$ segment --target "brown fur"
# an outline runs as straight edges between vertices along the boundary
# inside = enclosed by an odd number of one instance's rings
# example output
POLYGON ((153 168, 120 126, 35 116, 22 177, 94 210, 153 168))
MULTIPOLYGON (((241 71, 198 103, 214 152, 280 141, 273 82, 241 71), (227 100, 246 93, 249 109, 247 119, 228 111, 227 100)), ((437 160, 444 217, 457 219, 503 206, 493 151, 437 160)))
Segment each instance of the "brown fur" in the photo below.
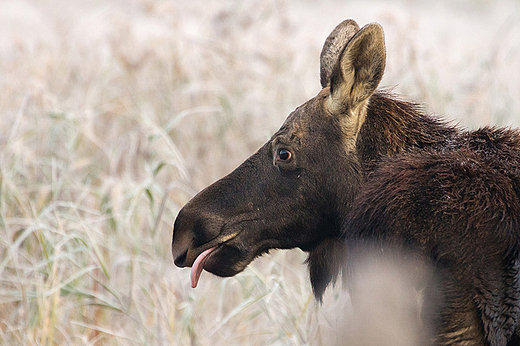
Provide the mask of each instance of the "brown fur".
POLYGON ((335 28, 325 43, 321 56, 321 83, 323 88, 318 95, 296 109, 268 142, 234 171, 200 192, 180 212, 175 222, 172 240, 172 252, 177 266, 191 266, 205 252, 203 269, 220 276, 232 276, 243 270, 253 259, 273 248, 300 248, 309 253, 308 262, 311 283, 316 296, 320 300, 327 286, 343 272, 347 282, 355 262, 352 256, 369 248, 374 254, 397 250, 405 256, 412 256, 432 267, 437 279, 426 283, 424 317, 434 323, 434 345, 518 345, 518 324, 520 316, 520 133, 515 130, 487 128, 468 132, 447 124, 424 113, 419 106, 382 91, 375 91, 383 75, 386 55, 382 28, 377 24, 370 24, 360 29, 354 21, 348 19, 335 28))

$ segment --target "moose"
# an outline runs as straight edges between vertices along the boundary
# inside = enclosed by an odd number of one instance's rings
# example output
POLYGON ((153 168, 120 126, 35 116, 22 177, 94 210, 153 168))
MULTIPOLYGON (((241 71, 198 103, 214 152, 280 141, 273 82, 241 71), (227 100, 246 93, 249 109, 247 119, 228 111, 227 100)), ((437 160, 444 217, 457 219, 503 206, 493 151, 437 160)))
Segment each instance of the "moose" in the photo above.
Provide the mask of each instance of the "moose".
POLYGON ((174 223, 172 246, 173 262, 180 267, 191 267, 192 288, 196 286, 203 269, 223 278, 240 273, 254 259, 272 249, 299 248, 308 253, 307 261, 312 287, 317 300, 321 300, 326 288, 340 276, 348 281, 351 251, 364 244, 383 249, 388 245, 411 251, 432 266, 437 282, 424 290, 424 299, 435 305, 433 345, 518 345, 520 338, 520 132, 513 129, 486 127, 473 131, 467 131, 428 114, 418 105, 386 91, 376 90, 383 76, 386 54, 383 29, 378 23, 372 23, 360 28, 354 20, 345 20, 336 27, 325 41, 320 57, 321 92, 294 110, 269 141, 231 173, 201 191, 181 209, 174 223))

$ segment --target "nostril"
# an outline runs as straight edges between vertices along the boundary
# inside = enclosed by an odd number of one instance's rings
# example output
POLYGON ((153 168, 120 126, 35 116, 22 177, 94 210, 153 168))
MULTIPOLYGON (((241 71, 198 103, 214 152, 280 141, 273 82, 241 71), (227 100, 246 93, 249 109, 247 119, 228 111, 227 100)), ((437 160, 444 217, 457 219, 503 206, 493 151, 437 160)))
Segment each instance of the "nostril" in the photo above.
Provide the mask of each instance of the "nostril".
POLYGON ((174 262, 176 266, 181 267, 185 267, 187 255, 188 250, 185 250, 185 251, 174 259, 174 262))
POLYGON ((217 236, 222 223, 220 220, 215 220, 211 213, 203 213, 200 210, 184 206, 179 213, 174 223, 171 248, 172 255, 175 265, 182 268, 192 266, 194 259, 192 255, 196 255, 197 249, 209 242, 217 236))

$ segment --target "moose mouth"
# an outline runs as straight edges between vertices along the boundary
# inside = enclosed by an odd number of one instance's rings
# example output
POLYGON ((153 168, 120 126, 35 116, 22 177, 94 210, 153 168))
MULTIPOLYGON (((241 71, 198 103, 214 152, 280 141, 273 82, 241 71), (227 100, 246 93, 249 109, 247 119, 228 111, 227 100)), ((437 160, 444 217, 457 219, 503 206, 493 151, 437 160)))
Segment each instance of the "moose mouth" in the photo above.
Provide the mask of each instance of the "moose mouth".
POLYGON ((195 259, 191 267, 191 271, 190 275, 192 288, 196 288, 198 284, 201 274, 204 270, 221 277, 228 277, 233 276, 245 269, 252 260, 274 246, 265 246, 262 244, 252 247, 237 246, 227 241, 226 242, 217 244, 212 247, 201 252, 195 259))
POLYGON ((250 237, 246 239, 241 236, 246 228, 252 227, 251 222, 259 220, 256 218, 247 219, 221 226, 219 233, 215 238, 208 240, 203 244, 199 244, 189 233, 183 233, 183 231, 196 228, 190 220, 179 222, 179 216, 174 226, 174 237, 177 237, 172 246, 172 252, 175 264, 180 267, 191 267, 190 275, 191 287, 196 288, 204 270, 215 275, 222 277, 230 277, 235 275, 244 270, 251 261, 271 248, 280 248, 279 244, 271 239, 253 240, 250 237))
POLYGON ((217 247, 213 247, 211 248, 206 250, 199 254, 195 260, 192 266, 191 273, 190 278, 191 276, 191 286, 192 288, 196 288, 201 274, 204 268, 203 267, 206 260, 212 251, 213 252, 216 248, 217 247))

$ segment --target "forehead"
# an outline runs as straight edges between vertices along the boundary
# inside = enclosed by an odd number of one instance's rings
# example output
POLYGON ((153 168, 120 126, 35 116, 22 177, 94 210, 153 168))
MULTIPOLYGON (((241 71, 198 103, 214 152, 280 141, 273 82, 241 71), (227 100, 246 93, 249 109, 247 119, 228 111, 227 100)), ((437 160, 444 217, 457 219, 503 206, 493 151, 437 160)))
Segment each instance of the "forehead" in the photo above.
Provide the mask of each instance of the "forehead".
POLYGON ((274 134, 273 139, 278 138, 288 137, 292 138, 296 137, 301 138, 306 134, 314 132, 325 124, 331 122, 331 117, 324 109, 324 101, 329 93, 329 87, 321 90, 319 94, 295 109, 287 118, 279 131, 274 134))

